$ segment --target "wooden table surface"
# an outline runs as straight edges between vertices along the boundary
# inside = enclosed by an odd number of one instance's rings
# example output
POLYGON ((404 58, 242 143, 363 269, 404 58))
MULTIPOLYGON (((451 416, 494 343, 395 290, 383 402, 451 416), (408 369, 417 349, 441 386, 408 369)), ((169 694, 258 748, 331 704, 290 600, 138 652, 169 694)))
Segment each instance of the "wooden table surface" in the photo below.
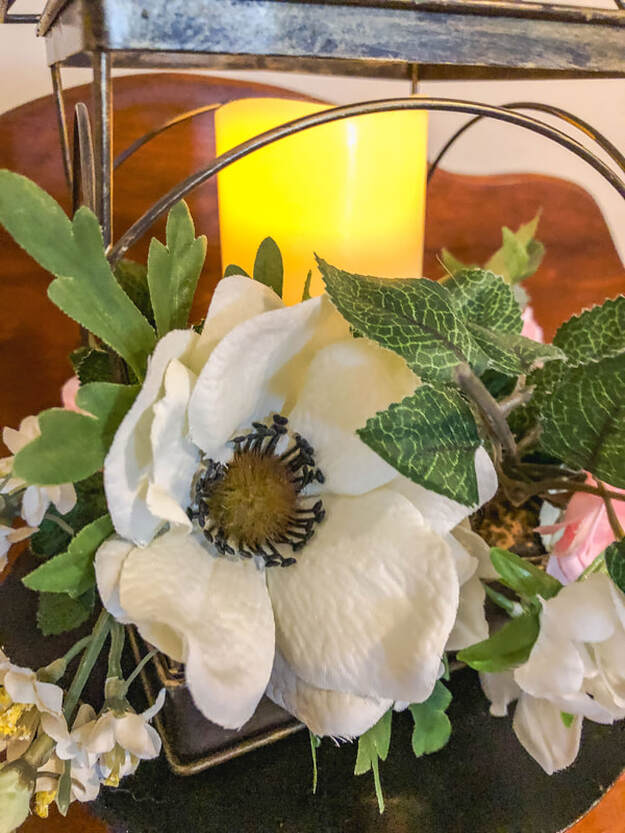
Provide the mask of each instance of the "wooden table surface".
MULTIPOLYGON (((539 208, 543 210, 539 235, 548 251, 539 273, 527 283, 537 317, 549 338, 561 321, 588 305, 625 290, 625 272, 595 202, 576 185, 542 176, 524 175, 465 177, 438 171, 428 192, 425 274, 437 278, 442 271, 435 257, 444 245, 464 261, 481 262, 499 245, 502 224, 515 228, 532 217, 539 208)), ((59 388, 71 373, 66 354, 77 344, 77 328, 48 301, 45 292, 49 278, 0 230, 2 266, 0 285, 0 365, 3 375, 3 395, 0 399, 0 425, 15 426, 24 415, 58 404, 59 388)), ((195 76, 161 74, 154 76, 131 76, 115 79, 116 105, 114 140, 116 152, 124 148, 138 136, 182 111, 215 101, 262 95, 295 95, 266 87, 195 76)), ((115 179, 115 226, 117 235, 168 188, 211 158, 215 152, 211 114, 170 130, 125 163, 115 179)), ((0 117, 0 166, 29 175, 68 207, 51 97, 29 103, 0 117)), ((220 275, 215 185, 207 182, 188 199, 198 229, 209 236, 208 256, 195 308, 199 318, 220 275)), ((625 776, 606 795, 604 799, 570 830, 574 833, 625 833, 625 776)), ((29 833, 104 833, 108 828, 91 815, 87 806, 73 804, 66 819, 53 816, 45 822, 32 818, 22 828, 29 833)), ((85 87, 68 91, 68 107, 89 97, 85 87)), ((148 240, 141 241, 130 254, 137 259, 145 258, 148 240)), ((163 237, 162 222, 152 232, 163 237)))

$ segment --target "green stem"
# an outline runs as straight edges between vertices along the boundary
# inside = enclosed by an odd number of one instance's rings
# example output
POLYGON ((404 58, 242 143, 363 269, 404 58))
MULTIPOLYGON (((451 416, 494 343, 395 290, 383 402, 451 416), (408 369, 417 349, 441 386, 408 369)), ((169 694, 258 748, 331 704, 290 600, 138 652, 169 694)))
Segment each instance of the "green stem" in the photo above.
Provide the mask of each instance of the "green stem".
POLYGON ((498 606, 505 610, 511 617, 517 617, 522 614, 523 610, 520 604, 510 599, 487 584, 484 584, 484 588, 487 596, 498 606))
POLYGON ((74 644, 67 652, 62 659, 65 665, 69 665, 69 663, 89 645, 92 639, 92 634, 89 634, 74 644))
POLYGON ((153 659, 158 652, 156 649, 151 651, 143 657, 134 670, 130 675, 126 681, 125 687, 127 692, 132 684, 141 672, 147 663, 153 659))
POLYGON ((74 529, 65 521, 60 517, 49 513, 44 514, 44 520, 50 521, 54 523, 61 528, 61 529, 72 537, 75 535, 74 529))
POLYGON ((385 805, 379 770, 379 761, 377 756, 375 756, 372 761, 372 766, 374 781, 375 791, 380 815, 384 813, 385 809, 385 805))
POLYGON ((121 660, 123 650, 125 642, 125 629, 123 625, 115 621, 111 627, 111 641, 109 653, 107 677, 122 679, 121 660))
POLYGON ((114 621, 112 616, 104 608, 98 618, 92 632, 90 643, 83 655, 80 663, 65 699, 64 714, 68 724, 71 722, 75 709, 85 686, 102 649, 114 621))

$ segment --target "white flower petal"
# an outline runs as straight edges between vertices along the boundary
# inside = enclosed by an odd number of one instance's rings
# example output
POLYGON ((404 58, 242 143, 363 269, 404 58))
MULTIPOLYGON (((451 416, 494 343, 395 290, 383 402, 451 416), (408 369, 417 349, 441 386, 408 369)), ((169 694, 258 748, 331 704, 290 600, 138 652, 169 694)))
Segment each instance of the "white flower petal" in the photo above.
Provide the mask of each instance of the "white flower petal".
POLYGON ((572 725, 567 728, 561 719, 561 708, 543 699, 537 699, 524 694, 520 699, 514 715, 513 728, 517 737, 525 749, 540 765, 548 775, 570 766, 577 756, 581 735, 582 717, 575 717, 572 725))
POLYGON ((241 275, 233 275, 221 279, 214 290, 201 335, 194 349, 190 365, 198 375, 207 359, 217 343, 237 325, 255 316, 274 309, 278 309, 284 306, 281 300, 274 291, 260 282, 241 275))
POLYGON ((174 358, 168 365, 164 378, 164 396, 153 406, 153 419, 150 433, 153 457, 153 467, 147 493, 147 505, 153 515, 173 523, 181 524, 187 528, 191 527, 186 511, 190 501, 190 486, 198 465, 200 451, 188 438, 187 408, 195 380, 195 374, 174 358))
POLYGON ((611 589, 612 582, 609 576, 597 573, 588 577, 584 581, 571 583, 564 587, 556 597, 545 602, 544 608, 553 623, 553 627, 562 635, 579 642, 599 642, 611 637, 619 623, 613 603, 611 589))
POLYGON ((152 706, 142 712, 141 716, 145 722, 151 721, 163 706, 166 698, 166 690, 163 686, 160 690, 152 706))
POLYGON ((50 502, 45 488, 33 485, 26 487, 22 500, 22 517, 29 526, 36 527, 40 526, 50 502))
POLYGON ((310 731, 319 736, 329 736, 339 738, 353 738, 359 736, 373 726, 392 705, 393 701, 362 697, 337 691, 320 689, 306 683, 296 675, 280 654, 276 652, 273 671, 267 691, 267 696, 296 717, 308 727, 310 731))
POLYGON ((558 620, 550 616, 550 612, 545 605, 542 612, 540 632, 527 661, 515 670, 514 675, 516 681, 524 691, 538 697, 560 696, 576 693, 581 689, 585 674, 584 661, 577 646, 561 632, 558 620))
POLYGON ((144 718, 139 714, 128 713, 115 721, 115 737, 119 745, 136 757, 142 760, 147 760, 157 757, 161 748, 161 739, 155 729, 145 723, 144 718))
POLYGON ((18 430, 7 427, 4 428, 2 437, 4 443, 9 449, 13 455, 17 454, 20 450, 39 436, 41 432, 39 427, 38 418, 35 416, 26 416, 21 422, 18 430))
POLYGON ((99 755, 101 755, 112 750, 115 745, 115 726, 116 718, 112 712, 106 711, 94 722, 87 723, 76 729, 72 733, 73 738, 90 752, 99 755))
POLYGON ((463 545, 456 535, 454 530, 454 533, 441 536, 443 537, 448 546, 455 563, 460 587, 475 575, 479 563, 477 558, 473 557, 463 545))
POLYGON ((57 486, 47 487, 48 494, 52 503, 54 504, 58 512, 63 516, 73 509, 76 504, 77 498, 73 483, 65 483, 57 486))
POLYGON ((498 483, 495 468, 486 450, 481 446, 475 451, 475 467, 478 483, 479 501, 475 506, 466 506, 437 493, 433 492, 401 475, 390 482, 388 486, 408 498, 424 516, 433 530, 441 535, 449 532, 482 505, 492 498, 496 492, 498 483))
POLYGON ((140 392, 118 429, 104 464, 104 482, 108 505, 113 523, 120 536, 145 545, 149 542, 162 523, 161 519, 153 516, 145 502, 148 479, 152 472, 153 460, 150 433, 153 417, 153 405, 162 394, 163 379, 169 363, 174 359, 180 359, 190 351, 200 337, 192 330, 177 330, 169 333, 157 343, 155 350, 149 361, 146 377, 140 392))
POLYGON ((313 335, 322 311, 322 300, 318 297, 297 305, 266 312, 238 325, 225 336, 213 350, 198 378, 189 407, 189 420, 192 440, 209 456, 214 455, 236 430, 249 425, 253 420, 266 417, 272 410, 279 410, 284 403, 285 391, 271 390, 269 383, 282 366, 301 350, 313 335))
POLYGON ((484 610, 485 590, 479 577, 475 575, 460 587, 459 604, 455 623, 446 645, 446 651, 457 651, 488 638, 489 630, 484 610))
POLYGON ((268 586, 274 607, 277 646, 297 675, 314 686, 372 697, 419 702, 429 697, 437 677, 444 646, 453 625, 458 602, 458 581, 454 562, 444 541, 424 525, 420 515, 409 502, 391 490, 381 489, 361 497, 325 496, 327 517, 298 557, 298 563, 284 570, 268 570, 268 586))
POLYGON ((414 392, 420 381, 399 356, 363 338, 349 338, 328 346, 318 352, 312 360, 294 409, 289 415, 291 428, 305 437, 315 447, 317 464, 325 476, 325 487, 328 491, 340 494, 359 495, 388 483, 397 475, 396 470, 361 441, 356 432, 371 417, 414 392))
POLYGON ((125 624, 130 621, 126 612, 122 607, 119 594, 119 586, 122 566, 126 558, 134 548, 133 544, 125 539, 113 536, 106 540, 97 550, 94 564, 98 591, 103 604, 115 619, 125 624))
POLYGON ((498 717, 502 717, 507 715, 508 706, 518 698, 521 693, 521 689, 516 682, 512 671, 507 671, 499 673, 480 672, 479 677, 482 689, 485 695, 491 704, 490 709, 490 714, 498 717))
POLYGON ((594 654, 598 668, 606 686, 611 693, 614 703, 620 708, 625 707, 625 669, 623 661, 625 654, 625 634, 620 626, 615 634, 609 639, 594 646, 594 654))
POLYGON ((483 538, 472 530, 468 519, 466 519, 453 530, 451 535, 465 548, 468 553, 478 560, 477 575, 481 578, 486 580, 500 578, 494 567, 490 558, 490 547, 483 538))
MULTIPOLYGON (((122 566, 120 589, 121 603, 143 634, 152 623, 166 627, 178 634, 183 642, 187 684, 197 706, 207 718, 227 728, 239 728, 252 714, 265 688, 271 672, 274 650, 274 623, 263 575, 252 562, 240 560, 235 562, 212 556, 196 536, 173 531, 156 538, 148 548, 132 550, 122 566)), ((153 644, 160 648, 157 629, 151 629, 150 634, 153 644)))

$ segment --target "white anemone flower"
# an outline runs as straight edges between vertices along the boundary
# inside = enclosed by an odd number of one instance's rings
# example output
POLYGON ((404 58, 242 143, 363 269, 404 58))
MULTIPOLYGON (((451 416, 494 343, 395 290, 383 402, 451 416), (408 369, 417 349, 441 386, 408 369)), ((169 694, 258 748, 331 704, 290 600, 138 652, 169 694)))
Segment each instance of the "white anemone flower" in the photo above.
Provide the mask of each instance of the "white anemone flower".
POLYGON ((48 486, 27 485, 24 480, 11 476, 13 457, 17 453, 41 434, 37 416, 28 416, 22 420, 18 430, 7 427, 3 429, 3 441, 13 455, 0 459, 0 477, 9 477, 1 491, 7 493, 26 486, 22 499, 22 517, 30 527, 39 527, 50 504, 52 502, 61 515, 67 514, 76 504, 76 493, 72 483, 48 486))
POLYGON ((6 568, 8 561, 8 552, 13 543, 17 543, 29 537, 36 531, 36 528, 25 526, 14 528, 0 523, 0 574, 6 568))
MULTIPOLYGON (((356 338, 325 295, 287 308, 269 288, 242 276, 231 276, 218 283, 201 335, 191 330, 170 332, 157 344, 140 394, 119 427, 104 465, 105 490, 117 536, 104 543, 96 555, 96 574, 102 602, 121 621, 134 622, 147 641, 186 666, 186 681, 197 706, 207 718, 227 728, 238 728, 250 718, 264 691, 320 734, 353 738, 372 726, 394 701, 419 702, 430 696, 439 671, 441 657, 457 617, 460 586, 469 582, 477 562, 450 533, 473 510, 408 481, 360 440, 355 431, 378 411, 412 393, 420 383, 401 358, 364 338, 356 338)), ((480 504, 492 497, 497 485, 493 465, 482 447, 475 454, 480 504)))
POLYGON ((40 680, 32 669, 18 666, 12 663, 0 649, 0 751, 6 750, 7 760, 16 760, 28 747, 40 722, 46 734, 53 736, 61 734, 67 729, 62 710, 63 691, 58 685, 40 680))
POLYGON ((579 748, 583 718, 608 724, 625 716, 625 672, 623 664, 625 653, 625 597, 606 574, 594 574, 584 580, 565 586, 556 597, 542 602, 540 633, 527 661, 512 672, 480 675, 484 692, 491 701, 491 713, 497 716, 505 715, 509 703, 519 698, 512 726, 521 743, 549 775, 568 766, 576 759, 579 748))

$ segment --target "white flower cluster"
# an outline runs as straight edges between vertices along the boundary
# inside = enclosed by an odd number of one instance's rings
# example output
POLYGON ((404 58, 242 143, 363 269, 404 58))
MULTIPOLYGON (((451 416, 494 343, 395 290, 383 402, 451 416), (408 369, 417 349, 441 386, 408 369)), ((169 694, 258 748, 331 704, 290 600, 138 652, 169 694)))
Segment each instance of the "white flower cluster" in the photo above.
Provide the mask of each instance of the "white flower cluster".
POLYGON ((6 760, 0 769, 0 833, 9 833, 22 823, 29 811, 33 793, 35 812, 44 817, 57 793, 59 779, 70 762, 71 790, 70 800, 90 801, 96 798, 102 785, 117 786, 121 778, 135 771, 140 761, 157 757, 161 747, 160 736, 149 723, 162 706, 165 695, 164 688, 152 707, 141 714, 136 714, 127 703, 121 710, 113 710, 106 706, 98 717, 91 706, 82 704, 70 731, 63 714, 63 690, 56 684, 40 680, 34 670, 14 665, 0 650, 0 751, 6 760), (24 774, 29 768, 27 753, 39 727, 54 743, 53 753, 27 779, 24 774))
POLYGON ((625 717, 625 596, 606 574, 595 574, 564 587, 556 597, 542 602, 539 635, 527 661, 513 671, 497 674, 481 674, 482 686, 491 703, 491 714, 498 716, 505 715, 509 704, 518 698, 513 723, 514 731, 523 746, 549 774, 569 766, 576 758, 579 748, 583 718, 608 724, 625 717))

